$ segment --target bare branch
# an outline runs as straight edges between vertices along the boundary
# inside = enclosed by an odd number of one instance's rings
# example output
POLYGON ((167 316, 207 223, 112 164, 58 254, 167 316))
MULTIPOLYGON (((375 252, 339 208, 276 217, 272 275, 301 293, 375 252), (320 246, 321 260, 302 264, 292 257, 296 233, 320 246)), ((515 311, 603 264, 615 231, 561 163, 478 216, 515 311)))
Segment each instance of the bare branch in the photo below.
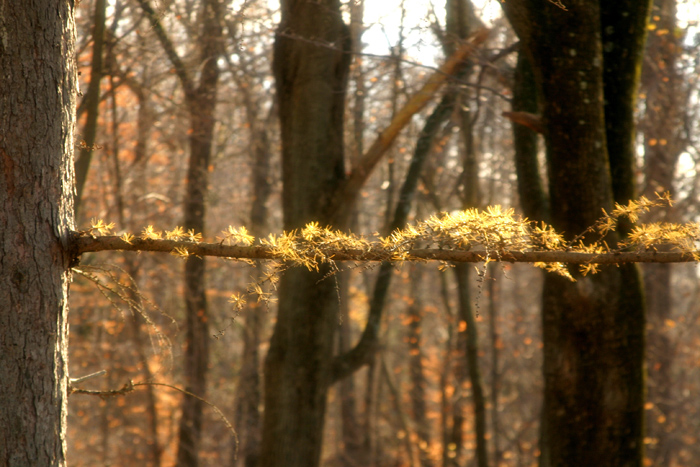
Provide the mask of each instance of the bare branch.
POLYGON ((181 58, 177 53, 173 44, 160 22, 160 17, 150 5, 147 0, 136 0, 148 17, 152 27, 162 45, 180 80, 185 92, 185 96, 189 99, 194 99, 195 95, 196 87, 181 58))

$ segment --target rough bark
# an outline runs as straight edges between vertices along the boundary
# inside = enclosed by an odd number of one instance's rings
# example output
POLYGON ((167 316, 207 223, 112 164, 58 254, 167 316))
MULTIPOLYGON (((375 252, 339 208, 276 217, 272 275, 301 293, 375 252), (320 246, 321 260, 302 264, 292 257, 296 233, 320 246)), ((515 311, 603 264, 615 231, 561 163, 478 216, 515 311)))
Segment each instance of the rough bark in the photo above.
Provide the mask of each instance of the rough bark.
MULTIPOLYGON (((613 200, 623 205, 636 196, 636 146, 635 141, 636 135, 634 111, 638 96, 638 89, 642 63, 647 35, 646 29, 652 0, 621 0, 614 3, 600 0, 600 10, 603 56, 603 72, 605 124, 607 147, 613 184, 613 200)), ((619 231, 623 234, 628 233, 629 223, 623 223, 619 231)))
POLYGON ((68 377, 67 354, 67 298, 70 275, 69 233, 73 227, 73 155, 75 123, 76 90, 74 6, 72 1, 51 1, 15 2, 3 0, 0 4, 0 188, 0 205, 3 213, 0 225, 0 301, 3 305, 0 322, 0 464, 13 466, 66 465, 66 426, 68 377))
MULTIPOLYGON (((546 133, 546 144, 552 225, 570 237, 583 231, 599 217, 600 209, 611 209, 613 200, 621 201, 631 194, 631 168, 626 167, 633 149, 628 134, 632 132, 633 96, 636 91, 636 74, 629 72, 637 67, 644 33, 638 29, 646 13, 643 4, 627 8, 582 0, 566 2, 567 12, 544 0, 509 0, 504 3, 504 8, 533 66, 540 96, 546 133), (612 45, 603 38, 611 29, 635 36, 636 40, 612 45), (626 62, 614 65, 622 75, 612 79, 611 72, 604 70, 614 58, 626 62), (609 97, 618 107, 607 110, 603 102, 609 97), (612 8, 619 9, 619 15, 608 12, 612 8), (622 95, 613 98, 612 91, 622 95), (611 165, 616 177, 611 178, 611 165), (619 153, 608 156, 613 149, 619 153)), ((545 391, 543 465, 589 465, 612 466, 641 465, 643 455, 644 335, 644 307, 639 276, 634 266, 624 266, 618 269, 607 268, 595 276, 580 277, 575 284, 549 274, 545 278, 543 301, 543 324, 545 391)), ((616 238, 612 236, 607 240, 614 245, 616 238)))

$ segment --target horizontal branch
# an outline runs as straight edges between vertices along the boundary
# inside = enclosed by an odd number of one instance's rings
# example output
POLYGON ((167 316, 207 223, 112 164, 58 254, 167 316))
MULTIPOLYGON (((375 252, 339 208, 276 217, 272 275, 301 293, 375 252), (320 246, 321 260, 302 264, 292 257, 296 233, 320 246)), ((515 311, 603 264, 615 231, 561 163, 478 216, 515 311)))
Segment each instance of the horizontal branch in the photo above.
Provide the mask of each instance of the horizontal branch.
MULTIPOLYGON (((312 249, 315 255, 334 261, 377 262, 382 261, 404 262, 409 261, 477 262, 492 261, 527 263, 611 264, 632 263, 679 263, 696 261, 695 252, 660 252, 652 250, 636 252, 585 253, 581 252, 548 250, 544 251, 474 250, 443 249, 435 248, 410 249, 398 252, 387 251, 378 244, 368 249, 320 247, 312 249)), ((88 252, 111 251, 145 251, 195 255, 247 260, 251 259, 284 261, 288 259, 275 248, 267 245, 247 246, 234 246, 217 243, 194 242, 181 240, 149 239, 133 238, 128 242, 121 237, 113 236, 81 236, 74 239, 74 246, 77 256, 88 252)))

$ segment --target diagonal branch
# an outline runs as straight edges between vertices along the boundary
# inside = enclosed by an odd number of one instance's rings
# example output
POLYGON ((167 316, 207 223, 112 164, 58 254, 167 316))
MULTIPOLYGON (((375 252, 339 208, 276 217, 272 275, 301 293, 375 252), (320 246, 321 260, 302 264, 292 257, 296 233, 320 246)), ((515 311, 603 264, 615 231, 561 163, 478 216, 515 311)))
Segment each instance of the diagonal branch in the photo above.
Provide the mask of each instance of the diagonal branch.
POLYGON ((330 212, 335 219, 342 219, 348 214, 359 191, 371 174, 373 170, 404 127, 408 124, 415 114, 421 111, 431 100, 440 87, 454 75, 464 64, 467 59, 474 54, 478 46, 488 38, 489 29, 482 29, 473 35, 470 40, 457 50, 428 80, 419 91, 415 93, 397 114, 387 128, 381 132, 344 184, 338 189, 331 205, 330 212))
MULTIPOLYGON (((336 356, 333 362, 332 379, 336 381, 348 376, 365 364, 372 358, 379 344, 379 333, 381 320, 393 273, 393 266, 391 262, 386 261, 381 264, 370 305, 367 323, 360 339, 356 345, 346 353, 336 356)), ((388 230, 392 232, 402 228, 408 220, 408 216, 416 193, 421 172, 432 147, 434 139, 441 126, 451 116, 456 100, 456 92, 452 91, 446 94, 427 120, 423 130, 417 142, 415 151, 399 196, 394 215, 388 230)))
POLYGON ((160 22, 160 17, 156 11, 152 8, 147 0, 136 0, 148 17, 149 21, 165 52, 173 66, 177 75, 180 80, 184 90, 186 99, 191 100, 195 100, 196 91, 196 87, 183 62, 175 50, 174 46, 160 22))

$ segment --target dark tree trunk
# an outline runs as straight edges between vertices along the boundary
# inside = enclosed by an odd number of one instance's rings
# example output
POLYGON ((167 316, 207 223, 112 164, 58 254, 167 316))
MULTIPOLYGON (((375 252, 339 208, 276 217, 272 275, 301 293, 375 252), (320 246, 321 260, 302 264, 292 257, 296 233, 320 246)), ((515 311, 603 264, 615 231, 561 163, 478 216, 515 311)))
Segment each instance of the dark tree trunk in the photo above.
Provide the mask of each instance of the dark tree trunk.
MULTIPOLYGON (((508 0, 503 6, 532 63, 541 101, 545 129, 552 224, 570 238, 582 232, 600 217, 600 208, 611 209, 613 200, 621 202, 633 195, 632 167, 626 167, 630 162, 633 106, 638 76, 632 71, 639 68, 647 9, 645 3, 622 6, 579 0, 566 2, 567 12, 549 2, 536 0, 508 0), (617 41, 605 38, 604 32, 630 35, 617 41), (612 103, 606 108, 605 99, 612 103)), ((543 298, 543 323, 545 388, 543 465, 563 466, 574 465, 622 466, 641 465, 643 454, 644 336, 645 320, 640 278, 635 266, 625 266, 618 268, 607 268, 597 275, 577 278, 576 284, 553 274, 546 275, 543 298)), ((617 238, 611 235, 606 241, 613 245, 617 238)))
POLYGON ((73 157, 75 122, 76 88, 74 11, 72 0, 17 2, 2 0, 0 4, 0 70, 0 208, 3 212, 0 231, 0 332, 0 466, 66 465, 66 430, 68 371, 68 329, 67 322, 68 286, 70 279, 69 231, 73 228, 73 157))
MULTIPOLYGON (((345 94, 350 58, 350 38, 347 26, 343 23, 338 0, 325 0, 311 3, 299 0, 282 1, 282 17, 275 43, 274 73, 277 85, 281 126, 283 161, 283 205, 285 230, 301 229, 307 222, 316 221, 323 225, 335 221, 333 228, 345 228, 360 187, 393 138, 394 132, 417 107, 410 107, 373 146, 363 158, 361 169, 346 180, 343 156, 343 123, 345 94)), ((370 361, 377 346, 382 300, 373 302, 367 326, 358 344, 345 354, 331 359, 333 327, 338 317, 338 299, 334 283, 326 277, 331 268, 323 266, 317 273, 296 269, 288 270, 280 280, 278 317, 265 365, 265 411, 261 457, 261 466, 316 466, 319 461, 325 398, 328 385, 349 375, 370 361)), ((409 200, 415 190, 422 161, 415 157, 400 196, 409 200)), ((395 220, 408 212, 408 202, 399 201, 395 220)), ((385 277, 376 284, 380 295, 384 295, 390 281, 385 277)), ((448 62, 447 73, 460 68, 461 63, 454 57, 448 62)), ((426 135, 419 144, 429 146, 432 140, 426 135)), ((468 55, 472 49, 463 46, 459 53, 468 55)), ((486 39, 483 33, 475 39, 475 44, 486 39)), ((380 277, 390 273, 382 266, 380 277)), ((445 111, 446 97, 438 108, 445 111)))
MULTIPOLYGON (((515 164, 518 181, 518 193, 520 200, 520 205, 524 214, 528 219, 536 221, 549 221, 549 207, 547 197, 540 174, 538 156, 539 152, 537 132, 527 126, 513 123, 513 137, 515 152, 515 164)), ((537 115, 539 111, 537 96, 537 89, 531 64, 522 48, 518 53, 518 58, 514 76, 512 110, 537 115)))
MULTIPOLYGON (((314 2, 287 0, 281 3, 282 15, 275 44, 274 66, 281 127, 283 162, 283 209, 285 230, 293 230, 315 220, 323 224, 330 222, 329 204, 338 185, 345 177, 343 153, 343 123, 345 92, 349 66, 349 55, 342 52, 349 47, 347 28, 342 21, 337 0, 314 2), (334 43, 337 50, 313 42, 334 43)), ((323 266, 319 272, 295 268, 286 271, 280 280, 278 317, 265 363, 265 410, 260 462, 261 467, 311 467, 319 465, 320 459, 327 390, 330 383, 334 328, 338 321, 338 300, 333 279, 321 280, 330 270, 323 266)))
POLYGON ((331 381, 330 368, 333 338, 333 327, 337 321, 337 298, 334 288, 318 282, 329 269, 323 268, 320 274, 299 269, 287 271, 280 281, 279 294, 279 313, 265 365, 265 410, 260 462, 260 466, 318 466, 320 460, 323 424, 326 404, 326 390, 331 381))

